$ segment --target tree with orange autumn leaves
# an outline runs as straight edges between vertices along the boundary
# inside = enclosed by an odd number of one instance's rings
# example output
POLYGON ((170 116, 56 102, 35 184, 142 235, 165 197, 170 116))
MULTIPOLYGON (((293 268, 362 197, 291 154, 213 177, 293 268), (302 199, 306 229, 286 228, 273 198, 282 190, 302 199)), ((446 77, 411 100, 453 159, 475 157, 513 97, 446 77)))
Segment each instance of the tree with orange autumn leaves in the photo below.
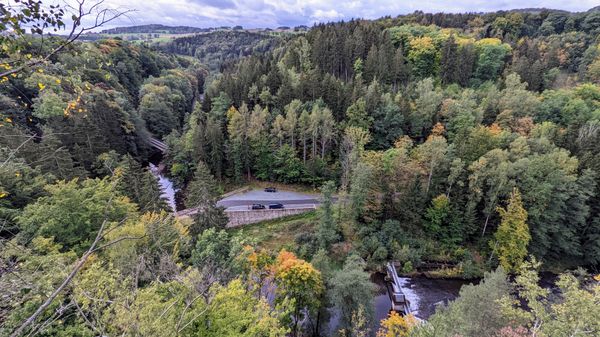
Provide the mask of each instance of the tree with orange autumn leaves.
POLYGON ((247 244, 243 249, 241 256, 239 260, 242 269, 247 278, 248 286, 253 288, 257 292, 259 297, 262 296, 263 286, 269 282, 267 282, 273 275, 273 266, 274 260, 272 256, 265 251, 257 250, 253 247, 247 244))
POLYGON ((310 263, 302 259, 297 258, 295 254, 285 250, 281 251, 275 258, 267 252, 256 249, 249 245, 244 247, 242 254, 239 261, 248 283, 256 292, 259 297, 266 296, 269 290, 264 287, 270 284, 275 285, 275 303, 285 307, 292 314, 284 319, 291 329, 292 336, 297 336, 300 322, 318 310, 325 290, 322 274, 310 263))

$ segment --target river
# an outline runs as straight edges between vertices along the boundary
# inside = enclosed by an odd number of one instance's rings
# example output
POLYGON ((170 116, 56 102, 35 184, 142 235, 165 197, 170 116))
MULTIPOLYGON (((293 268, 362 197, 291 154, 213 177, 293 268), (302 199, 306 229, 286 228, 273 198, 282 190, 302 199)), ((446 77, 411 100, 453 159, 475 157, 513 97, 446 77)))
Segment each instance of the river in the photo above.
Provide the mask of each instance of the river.
POLYGON ((148 163, 148 167, 157 180, 160 186, 162 191, 161 195, 167 202, 173 211, 177 211, 176 205, 176 201, 175 197, 176 193, 176 189, 175 189, 172 181, 171 181, 162 173, 161 168, 160 160, 156 161, 152 161, 148 163))
MULTIPOLYGON (((412 313, 419 319, 426 320, 434 313, 437 306, 453 300, 458 297, 460 290, 463 285, 475 282, 456 279, 433 279, 422 276, 416 276, 414 277, 400 277, 401 286, 404 293, 410 302, 412 313)), ((371 275, 371 279, 378 287, 378 292, 375 297, 374 302, 376 319, 380 320, 386 317, 389 312, 391 304, 387 292, 385 281, 385 275, 381 273, 375 273, 371 275)))

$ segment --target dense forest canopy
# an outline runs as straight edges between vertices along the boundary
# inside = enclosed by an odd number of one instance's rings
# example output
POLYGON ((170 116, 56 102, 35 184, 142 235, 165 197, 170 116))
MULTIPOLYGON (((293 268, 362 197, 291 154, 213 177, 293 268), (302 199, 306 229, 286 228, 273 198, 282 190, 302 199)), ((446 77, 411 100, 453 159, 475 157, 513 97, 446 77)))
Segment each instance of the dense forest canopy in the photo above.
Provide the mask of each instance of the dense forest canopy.
POLYGON ((544 9, 456 14, 414 12, 396 17, 322 24, 284 34, 254 33, 240 29, 185 36, 156 44, 136 44, 117 39, 67 43, 38 31, 27 34, 19 26, 38 21, 61 28, 63 14, 47 16, 34 0, 25 11, 2 4, 0 71, 0 168, 0 335, 91 336, 371 336, 379 326, 378 336, 599 336, 600 279, 597 275, 600 262, 600 10, 577 13, 544 9), (217 203, 224 192, 257 180, 297 187, 321 189, 321 208, 294 222, 308 229, 272 249, 242 229, 227 229, 227 214, 217 203), (374 321, 372 272, 378 270, 393 260, 407 276, 427 265, 443 265, 429 275, 481 279, 480 285, 464 286, 458 299, 440 308, 425 323, 393 313, 379 324, 374 321), (184 207, 203 210, 190 218, 177 217, 167 204, 147 162, 159 155, 148 143, 153 136, 169 145, 160 165, 174 183, 184 207), (559 272, 555 293, 539 286, 539 270, 559 272), (339 324, 331 332, 327 325, 333 312, 339 324))
POLYGON ((207 34, 198 34, 191 36, 179 37, 164 43, 159 43, 161 49, 167 52, 196 57, 212 71, 219 73, 221 64, 227 61, 237 60, 239 58, 266 52, 276 46, 280 40, 277 36, 267 34, 234 30, 228 31, 223 30, 214 32, 207 34))
MULTIPOLYGON (((381 236, 381 225, 395 220, 404 230, 458 247, 489 241, 501 221, 496 209, 505 203, 514 187, 520 189, 532 236, 529 252, 546 261, 569 265, 595 265, 599 262, 595 207, 598 181, 595 146, 599 88, 595 68, 600 61, 598 50, 597 11, 577 14, 544 10, 536 12, 502 12, 486 14, 419 14, 369 21, 362 20, 318 25, 269 52, 251 56, 224 67, 222 76, 208 85, 202 106, 179 135, 169 136, 171 146, 177 149, 170 158, 173 176, 183 185, 192 178, 195 162, 205 161, 218 178, 240 180, 249 177, 292 183, 319 185, 328 180, 338 181, 342 190, 352 195, 352 183, 361 176, 372 184, 361 188, 369 203, 357 220, 370 228, 360 242, 363 255, 380 262, 393 257, 393 244, 407 244, 405 235, 388 243, 389 235, 381 236), (446 199, 442 217, 429 218, 442 197, 446 199), (202 152, 191 139, 201 139, 202 152)), ((480 253, 490 248, 485 246, 477 248, 480 253)))

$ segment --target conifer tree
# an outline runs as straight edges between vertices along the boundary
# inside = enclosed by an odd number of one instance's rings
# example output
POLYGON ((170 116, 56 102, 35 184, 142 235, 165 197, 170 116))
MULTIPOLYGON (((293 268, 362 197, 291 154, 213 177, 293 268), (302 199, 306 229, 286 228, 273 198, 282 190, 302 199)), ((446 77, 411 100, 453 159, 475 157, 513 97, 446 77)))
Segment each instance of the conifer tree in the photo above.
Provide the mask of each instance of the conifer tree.
POLYGON ((194 176, 187 189, 187 196, 185 203, 186 208, 203 207, 216 202, 220 194, 219 191, 218 186, 212 174, 204 162, 198 162, 194 176))
POLYGON ((168 206, 165 199, 161 196, 162 192, 157 180, 147 168, 142 168, 140 164, 130 156, 126 154, 119 164, 118 176, 119 180, 117 188, 122 194, 127 196, 138 205, 140 212, 159 212, 162 210, 168 210, 168 206))
POLYGON ((185 202, 187 208, 199 208, 194 218, 194 224, 189 229, 189 233, 193 241, 201 233, 206 229, 211 228, 224 228, 229 221, 223 207, 217 206, 217 202, 220 195, 220 190, 213 176, 207 166, 203 162, 199 162, 193 179, 188 186, 187 198, 185 202))
POLYGON ((440 77, 443 84, 449 84, 454 83, 458 81, 458 61, 459 63, 457 45, 455 41, 453 34, 444 44, 442 48, 442 53, 440 63, 440 77))

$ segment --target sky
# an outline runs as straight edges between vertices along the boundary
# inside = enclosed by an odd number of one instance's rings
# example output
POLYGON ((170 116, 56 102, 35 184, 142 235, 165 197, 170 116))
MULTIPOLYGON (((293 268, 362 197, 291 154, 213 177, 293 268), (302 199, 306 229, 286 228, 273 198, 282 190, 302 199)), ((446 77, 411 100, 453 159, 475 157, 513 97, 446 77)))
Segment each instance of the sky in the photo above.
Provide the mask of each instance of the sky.
POLYGON ((306 0, 139 0, 105 0, 105 5, 115 8, 134 10, 129 16, 112 23, 108 27, 150 24, 179 25, 198 27, 211 27, 240 25, 246 28, 275 28, 281 26, 311 25, 315 23, 345 20, 356 18, 373 19, 388 15, 393 16, 410 13, 419 10, 426 12, 482 12, 520 8, 549 8, 573 11, 585 11, 600 4, 600 0, 445 0, 306 0))

